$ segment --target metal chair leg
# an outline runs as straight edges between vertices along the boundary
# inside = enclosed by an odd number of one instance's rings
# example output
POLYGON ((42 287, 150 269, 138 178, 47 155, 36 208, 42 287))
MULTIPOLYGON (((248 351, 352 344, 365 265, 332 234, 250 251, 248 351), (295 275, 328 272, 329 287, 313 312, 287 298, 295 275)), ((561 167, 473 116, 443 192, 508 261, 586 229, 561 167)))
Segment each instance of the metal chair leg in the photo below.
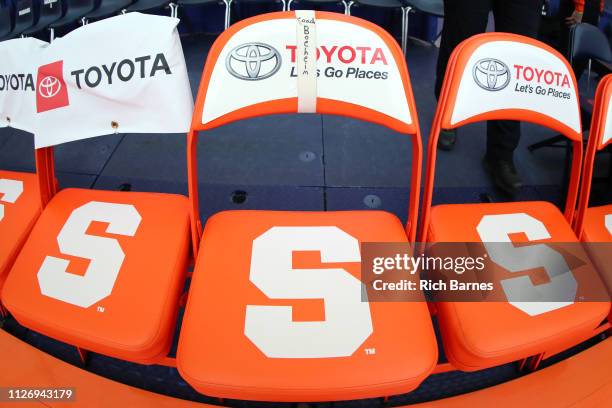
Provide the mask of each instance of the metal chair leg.
POLYGON ((169 3, 170 13, 170 17, 177 18, 178 18, 178 5, 174 3, 169 3))
POLYGON ((404 46, 404 39, 406 31, 407 31, 406 26, 406 20, 404 10, 402 7, 402 17, 401 24, 402 22, 401 31, 401 43, 400 43, 402 50, 403 53, 405 53, 404 46))
POLYGON ((281 0, 282 6, 282 11, 287 11, 287 4, 286 0, 281 0))
POLYGON ((409 18, 409 13, 411 12, 412 8, 413 7, 407 6, 406 7, 402 7, 402 34, 401 45, 403 54, 406 55, 407 47, 408 32, 409 18))
POLYGON ((348 4, 345 2, 344 1, 345 7, 345 15, 351 16, 351 9, 354 4, 354 0, 353 2, 352 0, 348 2, 348 4))
POLYGON ((55 37, 55 32, 54 28, 49 28, 50 32, 50 43, 52 43, 54 41, 55 37))
POLYGON ((287 10, 285 11, 291 11, 291 6, 293 2, 293 0, 289 0, 287 4, 287 10))
POLYGON ((592 60, 590 57, 588 61, 587 81, 587 87, 586 94, 587 96, 590 95, 591 74, 592 72, 592 60))
POLYGON ((223 1, 225 4, 225 21, 224 28, 226 29, 230 26, 231 20, 231 5, 233 0, 223 0, 223 1))

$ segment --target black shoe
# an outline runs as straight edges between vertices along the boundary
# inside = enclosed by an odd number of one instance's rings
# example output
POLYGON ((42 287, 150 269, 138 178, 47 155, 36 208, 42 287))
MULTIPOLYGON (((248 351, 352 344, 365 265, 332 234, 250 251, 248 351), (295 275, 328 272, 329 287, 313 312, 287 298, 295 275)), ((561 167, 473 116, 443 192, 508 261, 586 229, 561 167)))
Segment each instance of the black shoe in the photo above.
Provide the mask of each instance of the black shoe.
POLYGON ((453 150, 456 143, 456 134, 455 130, 449 130, 441 129, 438 140, 437 147, 442 150, 449 151, 453 150))
POLYGON ((503 160, 489 160, 486 156, 483 160, 483 164, 486 170, 493 179, 494 183, 498 188, 511 195, 515 195, 522 186, 522 181, 516 170, 515 166, 511 161, 503 160))

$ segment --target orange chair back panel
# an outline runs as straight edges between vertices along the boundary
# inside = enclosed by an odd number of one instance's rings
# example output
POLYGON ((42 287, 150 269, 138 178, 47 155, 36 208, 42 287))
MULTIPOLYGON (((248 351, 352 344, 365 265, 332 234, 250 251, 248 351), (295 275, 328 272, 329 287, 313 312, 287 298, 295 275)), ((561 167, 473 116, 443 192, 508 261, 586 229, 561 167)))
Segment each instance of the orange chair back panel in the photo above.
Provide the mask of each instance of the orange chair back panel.
POLYGON ((6 171, 0 171, 0 288, 11 266, 34 224, 41 210, 41 205, 36 174, 6 171))
POLYGON ((264 115, 290 113, 314 113, 346 116, 382 125, 401 133, 411 135, 412 151, 411 193, 406 227, 410 242, 415 240, 421 177, 422 146, 414 99, 404 55, 396 42, 384 29, 364 20, 335 13, 299 10, 297 11, 269 13, 246 19, 232 26, 220 35, 211 48, 202 74, 189 136, 188 153, 189 194, 191 202, 194 254, 198 252, 201 229, 198 199, 198 184, 196 148, 198 132, 240 120, 264 115))
POLYGON ((188 200, 182 196, 161 194, 141 193, 67 189, 59 192, 47 206, 38 221, 13 267, 2 292, 2 296, 6 306, 23 325, 46 335, 86 349, 128 360, 147 363, 168 351, 189 255, 189 239, 188 200))
POLYGON ((565 134, 573 140, 581 140, 581 123, 577 88, 571 67, 559 53, 542 43, 527 37, 503 33, 490 33, 483 35, 475 36, 465 41, 457 53, 451 73, 445 79, 446 100, 445 109, 442 119, 442 128, 452 128, 476 121, 492 119, 509 119, 533 122, 556 130, 565 134))
POLYGON ((352 399, 404 393, 414 389, 433 369, 437 361, 437 347, 426 302, 368 302, 362 299, 362 284, 360 280, 360 242, 406 242, 406 237, 400 222, 395 216, 382 212, 326 212, 229 211, 216 214, 205 225, 200 255, 196 264, 178 349, 178 367, 182 376, 200 392, 214 396, 252 400, 297 401, 322 401, 352 399))
POLYGON ((222 33, 209 52, 199 89, 192 126, 195 130, 203 130, 245 118, 276 113, 292 113, 305 112, 343 115, 381 124, 403 133, 413 134, 417 132, 416 111, 404 57, 395 40, 383 29, 366 21, 333 13, 306 11, 267 13, 239 22, 222 33), (306 71, 314 66, 314 72, 306 71))
POLYGON ((554 49, 534 39, 514 34, 492 32, 473 36, 459 44, 453 52, 449 60, 428 144, 427 168, 422 208, 420 240, 424 242, 428 240, 431 206, 434 186, 437 143, 441 129, 453 129, 469 123, 488 120, 507 120, 528 121, 558 131, 573 142, 572 166, 564 214, 567 222, 572 222, 577 198, 582 162, 582 142, 580 108, 575 76, 568 62, 554 49))

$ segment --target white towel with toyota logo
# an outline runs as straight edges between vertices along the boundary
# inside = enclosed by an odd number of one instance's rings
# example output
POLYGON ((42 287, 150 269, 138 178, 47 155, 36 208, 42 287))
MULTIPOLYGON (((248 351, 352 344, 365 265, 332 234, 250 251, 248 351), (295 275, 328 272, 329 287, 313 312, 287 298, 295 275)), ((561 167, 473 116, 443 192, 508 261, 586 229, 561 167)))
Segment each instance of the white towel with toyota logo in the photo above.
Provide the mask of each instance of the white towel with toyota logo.
POLYGON ((7 42, 7 46, 0 48, 0 73, 29 72, 34 82, 23 91, 0 92, 0 110, 4 116, 11 116, 11 126, 18 127, 35 133, 35 147, 39 148, 111 133, 186 133, 189 129, 193 107, 193 100, 181 44, 176 28, 179 20, 175 18, 130 13, 83 26, 49 44, 29 39, 20 39, 7 42))
POLYGON ((45 42, 32 38, 21 38, 0 42, 0 128, 9 126, 34 133, 35 95, 37 58, 41 50, 49 44, 45 42))

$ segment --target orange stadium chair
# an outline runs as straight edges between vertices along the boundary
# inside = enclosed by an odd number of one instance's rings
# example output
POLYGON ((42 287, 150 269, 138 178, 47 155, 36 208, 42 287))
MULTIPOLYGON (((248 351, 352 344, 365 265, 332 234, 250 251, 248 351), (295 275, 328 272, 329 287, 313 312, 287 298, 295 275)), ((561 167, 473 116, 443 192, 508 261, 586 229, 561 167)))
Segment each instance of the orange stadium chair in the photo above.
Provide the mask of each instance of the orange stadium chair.
POLYGON ((86 350, 144 364, 164 363, 172 341, 180 295, 184 285, 191 246, 190 240, 189 203, 186 196, 168 194, 68 189, 57 192, 54 174, 53 151, 51 147, 37 150, 37 171, 42 201, 46 205, 11 270, 2 291, 3 302, 19 323, 31 329, 79 348, 82 359, 86 350))
MULTIPOLYGON (((0 170, 0 292, 8 273, 36 220, 41 210, 41 203, 36 174, 0 170)), ((5 314, 4 308, 0 302, 0 314, 5 314)))
MULTIPOLYGON (((590 134, 586 152, 575 228, 579 235, 581 241, 594 244, 586 247, 607 286, 608 290, 612 290, 612 273, 609 262, 610 258, 609 251, 612 240, 612 204, 593 207, 588 207, 596 153, 609 145, 612 139, 612 111, 610 101, 612 97, 612 73, 601 80, 596 93, 590 134)), ((612 321, 612 313, 608 320, 612 321)))
MULTIPOLYGON (((572 69, 562 56, 551 48, 533 39, 505 33, 488 33, 469 38, 456 48, 449 63, 428 146, 428 162, 420 236, 423 242, 485 242, 538 242, 579 242, 571 227, 576 201, 581 167, 582 141, 578 95, 572 69), (440 129, 452 129, 473 122, 498 119, 527 121, 556 130, 571 140, 574 148, 571 176, 565 211, 561 213, 554 205, 546 202, 525 202, 440 205, 431 208, 435 170, 436 146, 440 129)), ((595 334, 610 308, 609 302, 577 302, 575 297, 569 302, 476 302, 441 302, 436 304, 445 353, 450 363, 460 370, 471 371, 536 356, 536 362, 546 352, 563 350, 595 334)), ((529 279, 521 290, 538 292, 545 289, 544 285, 576 291, 581 283, 598 281, 595 270, 588 268, 579 273, 571 272, 536 283, 529 279)), ((515 247, 516 252, 508 255, 512 260, 492 259, 509 277, 525 282, 526 272, 511 262, 522 257, 521 248, 515 247)), ((543 264, 533 264, 527 270, 543 268, 543 264)), ((550 246, 538 246, 550 251, 550 246)))
POLYGON ((198 254, 176 355, 179 372, 197 391, 211 396, 246 400, 323 401, 364 398, 412 391, 436 367, 437 346, 426 302, 363 302, 360 275, 360 242, 415 242, 422 151, 418 123, 407 67, 398 44, 382 29, 361 19, 325 12, 300 11, 265 14, 242 21, 225 30, 212 46, 202 76, 189 138, 188 171, 195 250, 198 254), (411 194, 406 228, 395 215, 379 211, 308 212, 250 211, 223 211, 210 218, 202 231, 199 214, 196 166, 196 145, 199 132, 243 119, 262 115, 305 112, 344 115, 386 126, 412 139, 411 194), (318 45, 319 63, 313 68, 315 49, 318 45), (362 71, 364 78, 345 75, 362 71), (344 72, 339 76, 328 77, 330 72, 344 72))

